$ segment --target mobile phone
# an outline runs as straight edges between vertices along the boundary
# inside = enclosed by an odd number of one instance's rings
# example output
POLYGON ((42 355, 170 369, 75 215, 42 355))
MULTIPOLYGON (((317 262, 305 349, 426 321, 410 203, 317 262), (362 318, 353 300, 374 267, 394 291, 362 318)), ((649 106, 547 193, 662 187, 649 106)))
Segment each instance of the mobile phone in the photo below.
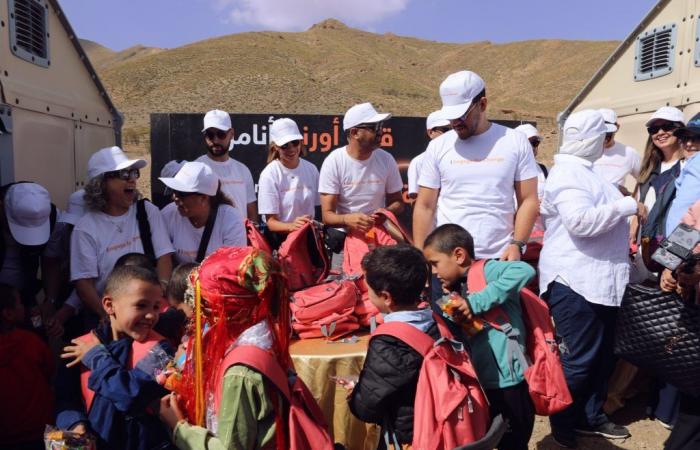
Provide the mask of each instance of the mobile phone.
POLYGON ((674 229, 672 233, 659 244, 659 248, 652 254, 652 259, 670 270, 674 270, 683 262, 689 259, 695 246, 700 242, 700 231, 685 224, 681 223, 674 229))

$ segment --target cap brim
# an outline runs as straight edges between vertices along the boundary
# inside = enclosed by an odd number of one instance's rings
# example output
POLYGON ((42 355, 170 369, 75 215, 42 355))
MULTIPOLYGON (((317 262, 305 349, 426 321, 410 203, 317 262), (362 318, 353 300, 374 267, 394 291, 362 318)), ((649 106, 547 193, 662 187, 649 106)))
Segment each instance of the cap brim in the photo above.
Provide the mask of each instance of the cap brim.
POLYGON ((674 131, 673 135, 678 137, 687 136, 696 136, 700 135, 700 127, 684 127, 678 129, 674 131))
POLYGON ((458 105, 444 106, 440 109, 439 117, 446 120, 454 120, 459 118, 463 116, 467 111, 471 104, 471 102, 467 103, 459 104, 458 105))
POLYGON ((197 193, 197 190, 187 186, 181 181, 175 178, 160 177, 159 180, 165 184, 169 188, 176 191, 197 193))
POLYGON ((605 123, 606 128, 606 132, 609 133, 614 133, 618 131, 618 127, 614 124, 605 123))
POLYGON ((50 217, 48 217, 44 223, 35 227, 28 227, 20 225, 12 221, 8 214, 8 223, 12 237, 21 245, 30 246, 43 245, 49 240, 50 234, 50 217))
POLYGON ((378 113, 371 118, 362 122, 362 124, 373 123, 378 123, 388 119, 392 117, 392 113, 378 113))
POLYGON ((299 134, 290 134, 283 137, 273 141, 277 146, 281 146, 295 140, 303 140, 303 136, 299 134))

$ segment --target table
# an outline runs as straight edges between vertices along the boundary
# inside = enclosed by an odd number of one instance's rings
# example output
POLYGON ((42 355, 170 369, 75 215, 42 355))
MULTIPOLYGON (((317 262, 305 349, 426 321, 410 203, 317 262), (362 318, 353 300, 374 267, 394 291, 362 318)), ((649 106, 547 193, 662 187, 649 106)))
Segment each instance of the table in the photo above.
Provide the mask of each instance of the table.
POLYGON ((354 343, 328 342, 323 338, 316 339, 294 340, 290 345, 290 353, 297 373, 307 386, 317 401, 326 419, 331 427, 331 431, 334 441, 342 444, 349 450, 376 450, 379 441, 380 429, 377 425, 363 423, 353 416, 349 409, 346 398, 348 392, 329 378, 335 376, 359 375, 363 365, 369 340, 369 333, 357 333, 358 341, 354 343))

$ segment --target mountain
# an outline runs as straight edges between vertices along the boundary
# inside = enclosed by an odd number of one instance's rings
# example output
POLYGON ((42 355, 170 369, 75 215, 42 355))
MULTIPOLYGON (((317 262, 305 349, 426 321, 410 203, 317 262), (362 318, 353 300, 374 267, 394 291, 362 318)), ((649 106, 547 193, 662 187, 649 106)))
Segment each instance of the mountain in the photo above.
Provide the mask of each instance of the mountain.
POLYGON ((467 68, 479 73, 486 82, 489 102, 489 116, 493 118, 535 120, 548 135, 542 151, 550 153, 555 141, 555 117, 586 83, 618 43, 611 41, 584 41, 538 40, 496 44, 487 41, 461 44, 435 42, 390 34, 376 34, 351 28, 331 18, 303 32, 249 32, 214 38, 171 49, 156 49, 138 46, 132 55, 111 51, 91 42, 85 48, 113 100, 125 117, 125 144, 147 144, 150 112, 202 112, 215 108, 236 112, 261 113, 275 112, 298 113, 341 114, 354 103, 370 100, 378 110, 391 112, 395 115, 423 116, 440 107, 438 85, 450 73, 467 68))
POLYGON ((120 63, 143 56, 148 56, 162 51, 162 49, 137 45, 121 51, 115 51, 89 40, 84 39, 80 39, 81 45, 88 55, 91 62, 98 71, 120 63))

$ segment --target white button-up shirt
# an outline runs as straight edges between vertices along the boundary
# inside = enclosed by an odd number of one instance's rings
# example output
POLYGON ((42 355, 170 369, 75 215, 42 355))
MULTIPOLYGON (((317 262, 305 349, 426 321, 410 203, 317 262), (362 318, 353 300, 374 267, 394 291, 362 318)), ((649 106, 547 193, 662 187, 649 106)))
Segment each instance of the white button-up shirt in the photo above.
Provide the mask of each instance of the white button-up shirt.
POLYGON ((636 213, 637 208, 636 201, 630 197, 623 197, 617 188, 594 172, 592 162, 571 155, 559 154, 554 157, 555 164, 549 173, 541 206, 541 213, 545 228, 544 243, 539 262, 540 280, 540 291, 544 292, 552 281, 562 282, 590 302, 610 306, 619 306, 629 279, 628 244, 629 227, 626 218, 636 213))

